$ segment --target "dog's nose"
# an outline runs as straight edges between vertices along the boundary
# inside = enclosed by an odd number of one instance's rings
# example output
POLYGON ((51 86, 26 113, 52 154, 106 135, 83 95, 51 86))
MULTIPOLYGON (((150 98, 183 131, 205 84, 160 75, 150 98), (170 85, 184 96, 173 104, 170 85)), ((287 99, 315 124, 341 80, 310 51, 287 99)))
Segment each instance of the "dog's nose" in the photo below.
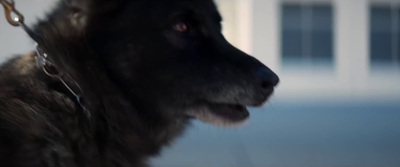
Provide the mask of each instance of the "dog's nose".
POLYGON ((274 87, 278 84, 280 80, 278 76, 272 71, 269 69, 265 67, 262 68, 257 70, 256 75, 258 79, 260 82, 260 86, 264 89, 270 89, 274 87))

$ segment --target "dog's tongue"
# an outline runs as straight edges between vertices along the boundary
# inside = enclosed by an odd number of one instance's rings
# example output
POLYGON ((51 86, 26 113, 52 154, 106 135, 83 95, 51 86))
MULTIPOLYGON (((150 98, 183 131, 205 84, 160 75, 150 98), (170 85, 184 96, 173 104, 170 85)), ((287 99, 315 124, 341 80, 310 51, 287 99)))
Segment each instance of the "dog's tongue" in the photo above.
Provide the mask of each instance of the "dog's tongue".
POLYGON ((246 108, 246 107, 238 105, 220 104, 211 104, 198 110, 194 111, 188 114, 204 122, 210 123, 217 126, 230 127, 234 126, 238 126, 246 122, 246 121, 249 117, 249 113, 246 108))

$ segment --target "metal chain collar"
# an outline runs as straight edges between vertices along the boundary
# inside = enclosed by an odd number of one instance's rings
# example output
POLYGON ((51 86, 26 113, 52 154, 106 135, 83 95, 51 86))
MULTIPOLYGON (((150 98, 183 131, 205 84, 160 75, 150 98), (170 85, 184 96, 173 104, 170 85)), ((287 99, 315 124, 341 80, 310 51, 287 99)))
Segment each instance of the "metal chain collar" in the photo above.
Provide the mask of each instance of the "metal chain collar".
POLYGON ((5 10, 5 15, 7 20, 11 25, 16 27, 21 26, 26 33, 30 36, 35 43, 36 54, 35 58, 38 68, 42 70, 46 75, 52 78, 59 80, 64 86, 76 99, 75 99, 85 113, 88 118, 92 117, 90 113, 86 108, 83 103, 82 90, 78 83, 73 80, 71 76, 65 73, 60 72, 55 64, 52 63, 48 58, 48 56, 40 46, 39 47, 38 40, 40 39, 24 22, 24 17, 17 9, 16 11, 14 0, 0 0, 0 2, 3 6, 5 10), (72 85, 70 85, 65 81, 71 81, 72 85))

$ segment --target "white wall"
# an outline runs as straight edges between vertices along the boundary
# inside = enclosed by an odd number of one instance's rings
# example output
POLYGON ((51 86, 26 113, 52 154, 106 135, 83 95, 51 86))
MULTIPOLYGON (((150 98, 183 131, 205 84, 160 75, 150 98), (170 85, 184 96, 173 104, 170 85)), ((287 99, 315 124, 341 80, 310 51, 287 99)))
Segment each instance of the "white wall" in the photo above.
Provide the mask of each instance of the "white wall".
POLYGON ((217 0, 216 2, 218 6, 219 11, 223 17, 223 23, 222 21, 223 29, 223 33, 228 41, 229 41, 235 46, 247 53, 252 54, 252 30, 253 26, 252 11, 253 1, 233 0, 217 0))

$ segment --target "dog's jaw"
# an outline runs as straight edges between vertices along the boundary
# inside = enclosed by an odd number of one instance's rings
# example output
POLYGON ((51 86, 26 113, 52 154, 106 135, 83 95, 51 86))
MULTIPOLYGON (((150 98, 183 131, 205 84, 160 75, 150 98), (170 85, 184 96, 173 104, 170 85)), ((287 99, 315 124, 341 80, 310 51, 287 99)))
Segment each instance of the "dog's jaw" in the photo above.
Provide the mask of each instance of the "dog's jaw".
POLYGON ((236 127, 244 125, 248 122, 250 115, 249 110, 248 112, 247 106, 254 107, 261 107, 267 104, 273 93, 272 90, 267 97, 266 95, 264 99, 261 103, 260 101, 249 104, 243 103, 223 103, 213 102, 203 103, 200 105, 196 105, 186 109, 187 116, 197 119, 203 122, 212 124, 219 127, 236 127))

